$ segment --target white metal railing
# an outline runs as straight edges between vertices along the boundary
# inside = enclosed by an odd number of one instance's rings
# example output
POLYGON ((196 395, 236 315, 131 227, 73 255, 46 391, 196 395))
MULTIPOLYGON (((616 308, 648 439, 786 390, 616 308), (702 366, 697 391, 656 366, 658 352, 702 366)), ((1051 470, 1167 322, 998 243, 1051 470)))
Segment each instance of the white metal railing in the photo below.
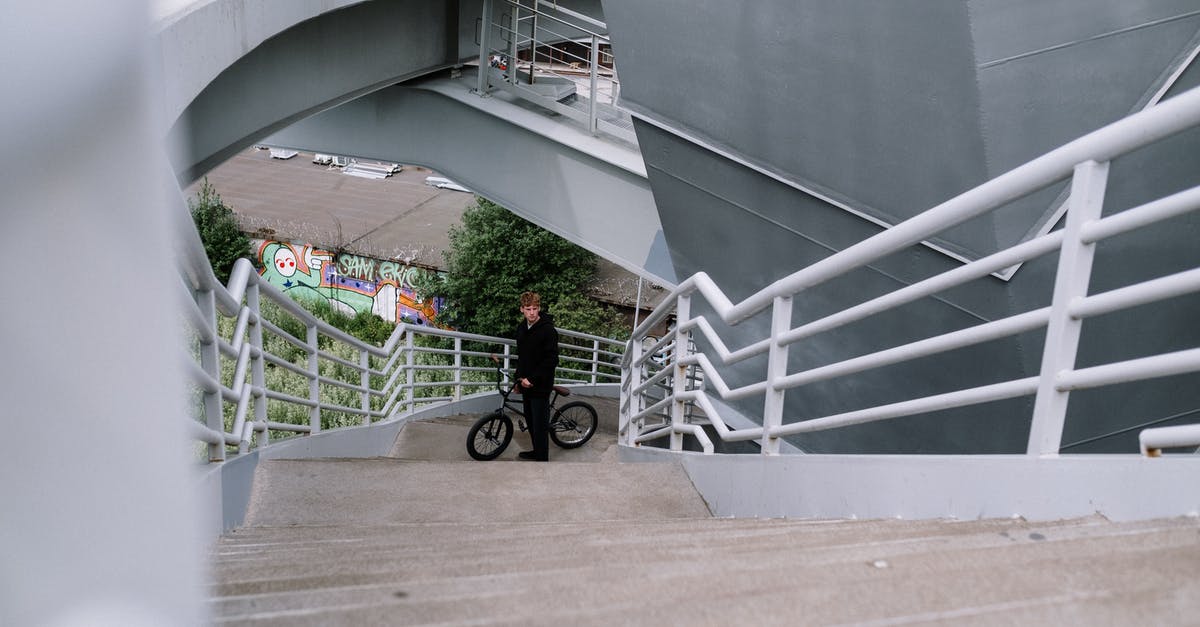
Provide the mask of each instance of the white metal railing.
POLYGON ((604 23, 544 0, 484 0, 481 19, 479 67, 477 94, 487 94, 490 88, 499 88, 585 124, 593 135, 604 133, 631 142, 636 142, 629 115, 618 107, 619 86, 611 53, 611 42, 607 36, 593 29, 607 30, 604 23))
MULTIPOLYGON (((335 426, 355 426, 413 411, 418 406, 461 399, 465 395, 495 386, 489 354, 513 358, 513 340, 400 323, 383 346, 370 345, 318 319, 257 274, 247 259, 237 261, 227 285, 221 285, 212 273, 201 242, 189 220, 181 219, 178 237, 182 241, 180 264, 184 320, 195 340, 187 369, 199 395, 197 402, 202 418, 189 423, 194 438, 207 444, 209 461, 226 460, 227 447, 235 447, 239 454, 270 443, 271 431, 305 434, 317 433, 334 421, 335 426), (274 402, 285 419, 272 419, 269 404, 274 402), (274 312, 266 315, 267 302, 274 312)), ((560 328, 560 365, 556 375, 558 383, 616 384, 620 377, 616 366, 622 358, 623 342, 560 328)))
MULTIPOLYGON (((763 454, 777 454, 781 437, 1035 394, 1027 454, 1037 456, 1058 455, 1070 391, 1200 371, 1200 348, 1078 369, 1074 362, 1082 323, 1087 318, 1200 291, 1200 267, 1094 295, 1087 294, 1095 243, 1200 208, 1200 186, 1101 219, 1110 160, 1200 124, 1200 91, 1199 87, 1084 136, 855 245, 781 279, 734 305, 704 272, 684 280, 634 332, 623 363, 620 434, 629 446, 670 435, 672 449, 679 450, 684 435, 696 436, 706 453, 714 450, 708 435, 689 416, 689 407, 699 407, 715 433, 724 441, 759 440, 763 454), (1066 227, 798 327, 792 327, 792 302, 806 290, 931 237, 940 232, 1070 176, 1071 184, 1066 227), (1055 251, 1060 255, 1050 306, 803 371, 787 372, 788 350, 806 339, 1055 251), (1039 375, 784 424, 783 408, 787 389, 1011 336, 1038 328, 1047 332, 1039 375), (691 314, 692 298, 702 296, 722 322, 733 326, 771 307, 771 329, 762 340, 731 351, 707 318, 691 314), (725 400, 763 396, 762 426, 732 429, 722 420, 708 393, 712 390, 725 400), (765 354, 765 377, 738 387, 727 386, 719 368, 765 354), (674 329, 651 347, 642 345, 647 333, 673 315, 677 318, 674 329), (710 354, 688 349, 697 332, 708 342, 710 354), (703 385, 688 385, 696 371, 703 373, 703 385), (666 354, 666 364, 651 357, 666 354)), ((1165 446, 1200 446, 1200 427, 1143 430, 1142 449, 1152 454, 1165 446)))

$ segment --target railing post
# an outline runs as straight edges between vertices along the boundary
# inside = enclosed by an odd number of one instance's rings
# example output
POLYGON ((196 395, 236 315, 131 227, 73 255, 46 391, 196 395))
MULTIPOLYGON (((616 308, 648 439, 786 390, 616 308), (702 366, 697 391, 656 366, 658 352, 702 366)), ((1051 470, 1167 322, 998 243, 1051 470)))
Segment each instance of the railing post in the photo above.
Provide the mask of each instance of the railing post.
POLYGON ((493 21, 493 0, 483 0, 480 29, 480 49, 476 93, 481 96, 486 96, 489 84, 488 80, 491 67, 490 61, 491 47, 491 36, 493 21))
POLYGON ((246 291, 246 303, 253 318, 249 330, 249 338, 252 349, 251 362, 251 383, 254 396, 254 423, 264 425, 264 432, 258 445, 262 446, 269 443, 270 432, 265 426, 268 421, 265 374, 265 366, 263 354, 263 341, 262 322, 259 295, 259 288, 256 282, 251 282, 246 291))
POLYGON ((589 114, 589 128, 592 135, 598 134, 597 108, 597 100, 598 74, 599 44, 597 35, 593 34, 591 38, 590 62, 590 91, 589 114))
POLYGON ((687 390, 688 379, 687 374, 688 366, 680 363, 683 358, 690 354, 690 331, 679 331, 690 318, 690 295, 679 297, 676 308, 677 315, 676 324, 676 334, 670 367, 674 368, 672 379, 672 393, 673 397, 670 409, 670 417, 673 430, 670 435, 670 448, 674 451, 682 451, 683 439, 683 433, 674 430, 686 423, 686 403, 678 398, 687 390))
POLYGON ((596 385, 598 381, 598 371, 600 356, 599 357, 600 347, 600 340, 593 340, 592 362, 591 375, 591 384, 596 385))
POLYGON ((406 383, 408 402, 408 413, 413 413, 415 406, 415 377, 414 368, 415 364, 414 335, 411 330, 406 331, 406 383))
MULTIPOLYGON (((515 86, 519 81, 518 77, 517 56, 520 32, 520 15, 521 9, 520 4, 512 7, 513 13, 509 38, 507 72, 507 78, 509 83, 515 86)), ((532 78, 532 66, 531 64, 530 73, 532 78)))
POLYGON ((308 324, 307 329, 307 345, 310 351, 308 362, 308 371, 311 376, 309 383, 309 400, 313 402, 309 415, 311 433, 319 433, 321 424, 319 368, 318 341, 318 330, 315 324, 308 324))
MULTIPOLYGON (((200 308, 213 332, 213 340, 209 345, 200 345, 200 360, 202 370, 219 383, 222 381, 219 345, 220 337, 214 291, 205 289, 197 294, 200 308)), ((223 402, 220 390, 213 392, 206 391, 202 394, 206 427, 224 433, 223 402)), ((209 462, 225 461, 225 445, 221 444, 208 444, 209 462)))
POLYGON ((364 412, 363 425, 370 425, 372 421, 370 413, 371 409, 370 380, 370 353, 365 349, 360 349, 360 380, 363 390, 361 393, 361 405, 364 412))
POLYGON ((1069 397, 1069 391, 1059 391, 1056 387, 1056 380, 1060 372, 1074 368, 1082 321, 1069 316, 1068 309, 1072 302, 1087 295, 1095 245, 1081 243, 1080 234, 1083 226, 1099 218, 1103 207, 1109 163, 1087 161, 1075 166, 1064 233, 1055 281, 1040 373, 1027 450, 1029 456, 1058 456, 1069 397))
POLYGON ((621 402, 619 408, 619 432, 623 428, 627 446, 636 446, 636 437, 638 433, 638 429, 632 420, 633 415, 641 411, 641 394, 635 392, 636 388, 642 384, 642 367, 638 363, 642 356, 644 348, 641 339, 634 335, 630 340, 627 358, 630 367, 621 369, 621 402))
POLYGON ((461 400, 462 395, 461 390, 462 378, 461 374, 462 362, 462 339, 457 337, 454 340, 454 356, 453 363, 454 367, 453 390, 452 396, 455 401, 461 400))
POLYGON ((786 376, 787 370, 789 347, 779 345, 778 338, 791 329, 793 305, 792 296, 780 297, 776 296, 774 300, 772 311, 771 342, 769 349, 766 379, 767 383, 766 397, 764 402, 763 429, 760 452, 764 455, 778 455, 780 446, 778 437, 772 436, 772 430, 781 425, 784 405, 785 390, 776 388, 776 382, 786 376))

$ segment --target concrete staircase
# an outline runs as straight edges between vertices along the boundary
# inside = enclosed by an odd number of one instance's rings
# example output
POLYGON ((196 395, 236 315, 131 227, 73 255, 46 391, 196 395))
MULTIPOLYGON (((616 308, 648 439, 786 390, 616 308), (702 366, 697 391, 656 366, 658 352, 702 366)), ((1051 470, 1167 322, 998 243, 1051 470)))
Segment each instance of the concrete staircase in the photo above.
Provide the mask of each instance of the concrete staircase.
POLYGON ((1096 518, 1033 524, 1019 520, 953 521, 827 521, 714 519, 679 465, 616 463, 611 407, 602 408, 601 432, 582 450, 552 450, 552 464, 513 462, 516 451, 528 445, 520 436, 502 460, 470 462, 463 447, 471 416, 406 425, 395 442, 393 457, 364 460, 273 460, 260 464, 246 526, 221 538, 212 552, 211 612, 219 624, 336 625, 445 624, 884 624, 931 623, 1014 624, 1194 624, 1200 604, 1200 522, 1190 518, 1115 524, 1096 518))

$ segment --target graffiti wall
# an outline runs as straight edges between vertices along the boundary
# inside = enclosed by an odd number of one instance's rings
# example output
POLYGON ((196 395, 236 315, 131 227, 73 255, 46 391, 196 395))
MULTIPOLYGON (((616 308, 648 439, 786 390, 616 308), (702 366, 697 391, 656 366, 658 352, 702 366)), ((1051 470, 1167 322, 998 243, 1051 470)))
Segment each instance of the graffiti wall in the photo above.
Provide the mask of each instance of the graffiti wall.
POLYGON ((337 254, 307 245, 268 240, 252 240, 262 276, 265 280, 296 299, 328 301, 335 309, 352 316, 357 312, 372 312, 389 321, 437 325, 436 318, 441 305, 437 298, 432 302, 418 300, 414 287, 417 278, 430 270, 387 260, 381 260, 345 253, 337 254))

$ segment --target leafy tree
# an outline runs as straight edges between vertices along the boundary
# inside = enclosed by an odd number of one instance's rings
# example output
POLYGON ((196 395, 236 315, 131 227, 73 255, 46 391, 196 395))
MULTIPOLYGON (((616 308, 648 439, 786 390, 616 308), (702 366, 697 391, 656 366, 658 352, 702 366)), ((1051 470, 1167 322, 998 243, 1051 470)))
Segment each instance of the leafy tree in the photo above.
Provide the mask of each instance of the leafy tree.
POLYGON ((485 335, 510 336, 520 318, 518 301, 521 291, 532 290, 541 294, 544 308, 555 316, 556 326, 609 337, 618 337, 628 333, 613 310, 580 295, 581 289, 593 279, 596 271, 595 255, 529 222, 488 200, 476 196, 476 203, 464 212, 461 226, 450 227, 445 274, 428 276, 417 288, 424 298, 440 297, 446 300, 438 319, 464 331, 485 335))
POLYGON ((240 258, 251 256, 250 241, 240 229, 232 209, 224 204, 216 190, 205 177, 195 200, 189 199, 188 204, 194 222, 217 279, 223 283, 227 282, 234 263, 240 258))

